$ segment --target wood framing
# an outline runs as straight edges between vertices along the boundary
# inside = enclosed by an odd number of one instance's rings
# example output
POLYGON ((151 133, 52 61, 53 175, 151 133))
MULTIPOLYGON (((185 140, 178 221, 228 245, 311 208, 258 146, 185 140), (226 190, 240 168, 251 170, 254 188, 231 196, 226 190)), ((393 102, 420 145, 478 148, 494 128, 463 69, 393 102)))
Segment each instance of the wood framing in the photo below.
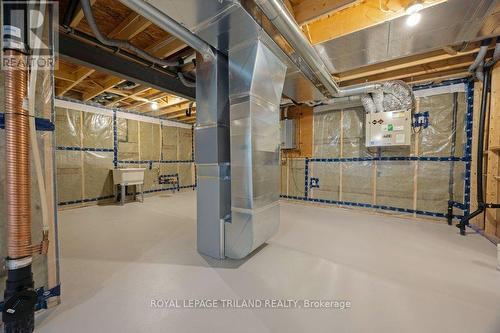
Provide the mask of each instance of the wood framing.
POLYGON ((313 108, 306 105, 290 106, 287 112, 287 118, 296 120, 296 137, 297 149, 283 151, 284 157, 312 157, 313 153, 313 108))
MULTIPOLYGON (((396 0, 388 1, 384 5, 381 0, 365 0, 350 6, 349 6, 332 14, 307 24, 307 28, 310 38, 312 44, 317 44, 358 31, 371 27, 384 22, 392 20, 405 15, 405 9, 412 0, 396 0), (386 6, 387 8, 381 8, 381 6, 386 6)), ((426 8, 440 3, 447 0, 429 0, 422 3, 426 8)))
MULTIPOLYGON (((490 108, 489 123, 488 144, 489 150, 488 157, 486 185, 486 195, 485 199, 487 203, 499 203, 500 195, 499 196, 500 184, 499 180, 500 156, 500 150, 493 148, 500 146, 500 66, 498 63, 493 70, 491 83, 490 108)), ((493 236, 500 237, 500 223, 498 222, 500 217, 498 209, 487 209, 485 216, 485 234, 493 236)))

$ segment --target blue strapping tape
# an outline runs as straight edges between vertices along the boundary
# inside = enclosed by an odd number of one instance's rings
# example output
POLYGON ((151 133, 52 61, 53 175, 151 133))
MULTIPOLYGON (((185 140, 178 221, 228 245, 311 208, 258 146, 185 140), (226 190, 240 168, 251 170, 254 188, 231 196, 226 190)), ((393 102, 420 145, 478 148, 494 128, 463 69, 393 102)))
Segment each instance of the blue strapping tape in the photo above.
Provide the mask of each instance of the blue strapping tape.
MULTIPOLYGON (((55 129, 55 125, 50 120, 43 118, 35 118, 35 126, 37 131, 54 131, 55 129)), ((5 115, 4 113, 0 113, 0 129, 5 129, 5 115)))
MULTIPOLYGON (((37 311, 43 309, 47 309, 47 300, 53 297, 56 297, 61 295, 61 290, 60 285, 58 285, 48 290, 45 290, 44 287, 39 288, 35 290, 37 294, 37 302, 35 306, 35 310, 37 311)), ((0 302, 0 312, 3 312, 4 304, 4 302, 0 302)))

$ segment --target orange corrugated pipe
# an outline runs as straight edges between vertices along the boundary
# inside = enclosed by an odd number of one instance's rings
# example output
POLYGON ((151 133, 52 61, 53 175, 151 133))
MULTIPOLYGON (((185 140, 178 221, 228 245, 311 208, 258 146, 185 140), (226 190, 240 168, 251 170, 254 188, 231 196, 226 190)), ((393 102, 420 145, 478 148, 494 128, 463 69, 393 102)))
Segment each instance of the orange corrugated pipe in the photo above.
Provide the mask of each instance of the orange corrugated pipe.
MULTIPOLYGON (((5 133, 6 155, 7 219, 7 247, 9 259, 16 259, 31 256, 33 251, 31 244, 31 202, 30 198, 31 188, 30 163, 30 149, 29 110, 23 108, 23 101, 27 94, 27 70, 8 66, 4 71, 5 111, 5 133)), ((26 63, 26 56, 19 51, 11 50, 6 50, 4 54, 18 63, 26 63)))

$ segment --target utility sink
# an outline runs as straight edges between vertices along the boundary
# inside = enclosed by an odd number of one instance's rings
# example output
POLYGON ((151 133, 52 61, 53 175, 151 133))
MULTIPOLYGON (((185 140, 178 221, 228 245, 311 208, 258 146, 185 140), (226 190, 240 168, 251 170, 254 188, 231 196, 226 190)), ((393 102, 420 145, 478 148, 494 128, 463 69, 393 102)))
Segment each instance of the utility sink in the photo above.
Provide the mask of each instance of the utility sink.
MULTIPOLYGON (((144 193, 142 188, 144 181, 144 174, 145 168, 121 168, 117 169, 112 169, 113 175, 113 181, 115 186, 118 185, 120 186, 120 204, 123 205, 125 200, 126 191, 125 188, 130 185, 135 185, 139 190, 141 194, 141 202, 145 201, 144 200, 144 193)), ((134 188, 134 198, 137 191, 134 188)), ((117 193, 117 199, 118 197, 118 191, 117 193)))
POLYGON ((143 184, 144 180, 144 174, 145 168, 121 168, 117 169, 112 169, 113 173, 113 177, 114 185, 138 185, 143 184))

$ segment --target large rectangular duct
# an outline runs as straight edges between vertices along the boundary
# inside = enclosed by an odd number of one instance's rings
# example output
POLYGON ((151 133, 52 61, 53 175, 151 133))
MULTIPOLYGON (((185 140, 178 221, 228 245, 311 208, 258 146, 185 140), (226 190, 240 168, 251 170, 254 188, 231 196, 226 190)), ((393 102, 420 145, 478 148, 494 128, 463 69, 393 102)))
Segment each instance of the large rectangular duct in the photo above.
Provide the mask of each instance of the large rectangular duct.
POLYGON ((277 231, 279 224, 280 167, 279 162, 279 107, 287 66, 294 66, 292 62, 271 38, 237 0, 222 1, 218 0, 148 0, 147 2, 188 29, 217 50, 214 63, 197 56, 196 98, 197 102, 197 124, 195 128, 196 158, 198 179, 197 188, 197 248, 200 253, 216 258, 243 258, 264 243, 277 231))
POLYGON ((229 219, 231 206, 229 165, 230 159, 229 140, 229 119, 228 74, 227 57, 220 53, 216 52, 214 61, 205 61, 201 55, 197 54, 197 78, 196 82, 197 112, 197 123, 195 129, 195 137, 197 172, 198 176, 197 183, 197 248, 200 253, 217 258, 224 258, 224 223, 229 219))
POLYGON ((225 224, 225 256, 236 259, 243 258, 270 238, 278 229, 280 217, 279 211, 280 177, 279 152, 280 137, 279 126, 279 108, 287 66, 259 39, 254 39, 229 49, 229 74, 230 126, 231 168, 231 222, 225 224))

